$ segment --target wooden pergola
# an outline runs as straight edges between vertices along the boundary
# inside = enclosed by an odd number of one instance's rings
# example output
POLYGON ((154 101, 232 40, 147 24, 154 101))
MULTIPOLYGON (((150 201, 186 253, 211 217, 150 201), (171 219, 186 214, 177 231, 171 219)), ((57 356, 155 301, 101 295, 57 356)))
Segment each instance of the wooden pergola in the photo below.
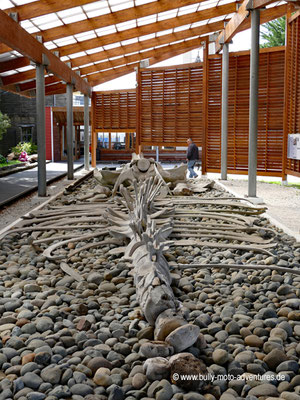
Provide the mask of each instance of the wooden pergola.
MULTIPOLYGON (((69 179, 73 179, 72 158, 72 90, 79 91, 85 95, 85 130, 88 137, 88 101, 92 93, 92 87, 132 72, 139 66, 141 61, 147 59, 150 65, 197 48, 214 40, 217 53, 229 43, 235 34, 250 27, 251 21, 250 14, 260 9, 260 23, 264 23, 287 14, 299 6, 299 1, 249 0, 240 1, 224 0, 93 0, 2 0, 0 4, 0 88, 27 97, 37 97, 37 118, 40 168, 42 172, 41 181, 45 179, 43 130, 44 122, 42 109, 45 95, 67 93, 69 152, 70 156, 68 160, 69 179)), ((88 142, 86 141, 85 167, 88 168, 88 142)), ((95 146, 93 146, 93 166, 95 166, 95 146)), ((40 195, 45 195, 45 187, 40 190, 40 195)))

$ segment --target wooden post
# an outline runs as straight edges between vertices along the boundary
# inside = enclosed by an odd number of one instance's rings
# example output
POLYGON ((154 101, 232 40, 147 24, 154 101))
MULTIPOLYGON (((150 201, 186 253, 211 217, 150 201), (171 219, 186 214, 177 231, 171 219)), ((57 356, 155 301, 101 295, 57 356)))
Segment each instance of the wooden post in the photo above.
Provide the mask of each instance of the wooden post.
POLYGON ((207 123, 208 89, 208 48, 209 44, 207 39, 205 42, 202 42, 203 46, 203 84, 202 107, 202 121, 203 125, 202 140, 202 163, 201 168, 202 176, 205 176, 207 173, 207 166, 206 162, 207 152, 207 123))

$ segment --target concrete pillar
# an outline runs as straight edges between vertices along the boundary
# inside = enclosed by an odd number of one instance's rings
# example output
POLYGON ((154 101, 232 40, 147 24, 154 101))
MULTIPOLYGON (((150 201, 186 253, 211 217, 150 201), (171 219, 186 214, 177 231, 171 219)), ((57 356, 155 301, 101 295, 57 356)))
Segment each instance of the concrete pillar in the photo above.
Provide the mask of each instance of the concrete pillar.
POLYGON ((260 9, 255 9, 251 11, 251 40, 250 63, 250 99, 249 122, 249 142, 248 165, 248 197, 256 197, 257 181, 257 141, 258 119, 258 94, 259 72, 259 38, 260 16, 260 9))
POLYGON ((73 86, 71 83, 67 83, 67 164, 68 168, 67 173, 68 180, 74 180, 73 157, 73 103, 73 86))
POLYGON ((223 46, 222 63, 222 108, 221 131, 221 180, 227 180, 227 154, 228 132, 228 92, 229 70, 229 43, 225 43, 223 46))
POLYGON ((156 146, 156 162, 159 162, 159 146, 156 146))
POLYGON ((36 116, 37 132, 38 172, 38 196, 42 197, 46 196, 47 192, 46 179, 46 146, 45 113, 45 87, 44 66, 41 64, 36 64, 36 116))
POLYGON ((84 95, 84 166, 85 170, 89 171, 89 97, 88 95, 84 95))

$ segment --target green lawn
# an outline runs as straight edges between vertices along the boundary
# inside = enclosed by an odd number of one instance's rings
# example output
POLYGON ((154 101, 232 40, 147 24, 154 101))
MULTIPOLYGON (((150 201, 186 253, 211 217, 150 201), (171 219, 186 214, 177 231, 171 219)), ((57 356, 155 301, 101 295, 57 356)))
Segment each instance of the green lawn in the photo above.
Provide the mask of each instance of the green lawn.
POLYGON ((9 161, 6 163, 0 163, 0 168, 7 166, 16 164, 20 164, 20 161, 18 160, 12 160, 14 161, 9 161))
MULTIPOLYGON (((300 184, 296 183, 291 183, 284 186, 290 187, 293 187, 299 189, 300 189, 300 184)), ((283 184, 279 181, 261 181, 263 182, 273 184, 281 185, 283 184)))

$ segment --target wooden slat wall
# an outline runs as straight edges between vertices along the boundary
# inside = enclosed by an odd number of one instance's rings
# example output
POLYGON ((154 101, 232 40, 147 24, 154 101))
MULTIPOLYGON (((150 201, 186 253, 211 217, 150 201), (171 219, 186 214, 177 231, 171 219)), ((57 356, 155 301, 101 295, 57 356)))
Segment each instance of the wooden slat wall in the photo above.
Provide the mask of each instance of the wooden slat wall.
POLYGON ((94 113, 94 127, 96 130, 115 131, 130 130, 134 131, 136 128, 136 91, 134 90, 103 92, 93 92, 93 98, 92 105, 94 113))
POLYGON ((287 144, 288 134, 300 133, 300 15, 296 18, 290 18, 293 20, 287 24, 287 42, 286 65, 286 101, 285 116, 286 120, 285 129, 285 138, 284 155, 285 173, 300 177, 300 160, 287 159, 287 144))
MULTIPOLYGON (((284 93, 284 65, 285 51, 282 49, 276 50, 264 50, 260 55, 259 76, 259 108, 258 131, 258 174, 281 175, 282 167, 283 127, 284 93)), ((230 56, 229 89, 228 141, 228 173, 245 173, 248 168, 248 142, 249 120, 249 92, 250 56, 248 52, 230 56)), ((208 123, 206 141, 206 152, 207 172, 219 172, 221 155, 221 76, 222 60, 220 55, 209 56, 208 63, 208 123)))
POLYGON ((193 64, 188 66, 179 66, 164 68, 140 69, 138 78, 139 86, 140 112, 139 131, 138 135, 141 145, 173 146, 186 146, 186 141, 190 136, 197 145, 202 146, 202 89, 203 68, 202 64, 193 64))

